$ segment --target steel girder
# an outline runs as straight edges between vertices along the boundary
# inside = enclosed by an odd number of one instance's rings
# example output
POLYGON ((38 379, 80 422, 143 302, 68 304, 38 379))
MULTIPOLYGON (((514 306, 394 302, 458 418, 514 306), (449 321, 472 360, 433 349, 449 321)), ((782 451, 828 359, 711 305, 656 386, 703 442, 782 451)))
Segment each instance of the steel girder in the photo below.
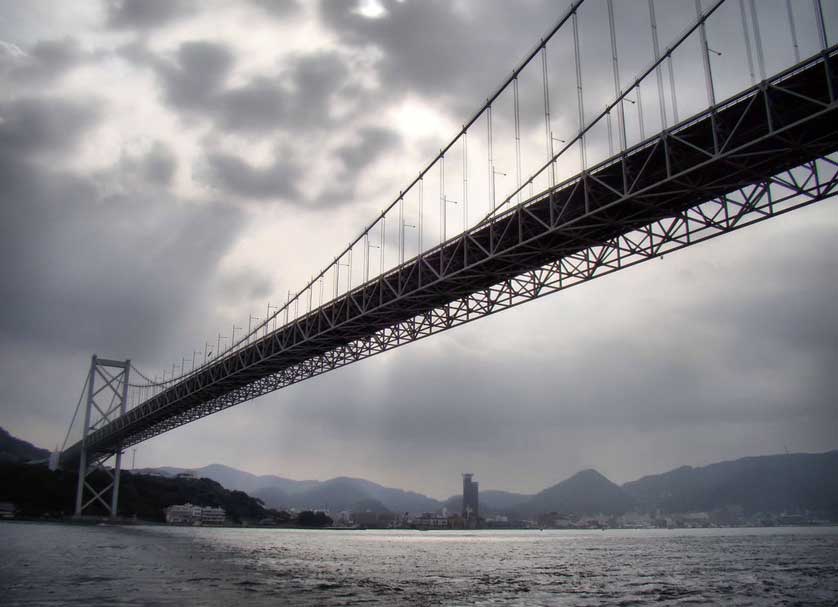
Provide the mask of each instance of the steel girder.
MULTIPOLYGON (((523 302, 824 199, 836 193, 835 152, 838 148, 838 120, 836 51, 834 47, 690 119, 477 226, 291 322, 245 348, 229 354, 141 404, 87 439, 92 451, 112 452, 120 441, 128 446, 215 412, 310 377, 523 302)), ((75 461, 82 445, 76 444, 63 454, 62 461, 75 461)))

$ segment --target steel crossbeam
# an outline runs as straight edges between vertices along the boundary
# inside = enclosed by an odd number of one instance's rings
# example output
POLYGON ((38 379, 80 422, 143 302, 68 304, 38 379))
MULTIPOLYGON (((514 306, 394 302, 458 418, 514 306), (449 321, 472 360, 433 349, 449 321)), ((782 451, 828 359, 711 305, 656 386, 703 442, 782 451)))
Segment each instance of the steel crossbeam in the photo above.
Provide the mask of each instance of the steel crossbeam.
MULTIPOLYGON (((193 374, 92 433, 85 449, 108 454, 199 418, 316 375, 519 304, 833 196, 838 186, 838 104, 835 99, 836 51, 834 47, 665 131, 425 252, 193 374)), ((84 449, 79 442, 63 453, 62 461, 74 462, 84 449)))

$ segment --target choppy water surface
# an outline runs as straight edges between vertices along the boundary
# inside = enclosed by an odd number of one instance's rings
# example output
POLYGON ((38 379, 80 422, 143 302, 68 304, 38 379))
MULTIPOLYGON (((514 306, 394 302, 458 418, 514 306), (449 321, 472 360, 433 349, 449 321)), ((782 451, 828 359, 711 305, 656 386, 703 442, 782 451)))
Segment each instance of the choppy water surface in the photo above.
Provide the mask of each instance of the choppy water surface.
POLYGON ((51 524, 0 523, 0 605, 103 604, 148 605, 553 605, 838 605, 838 528, 710 530, 438 532, 164 528, 160 527, 87 527, 51 524))

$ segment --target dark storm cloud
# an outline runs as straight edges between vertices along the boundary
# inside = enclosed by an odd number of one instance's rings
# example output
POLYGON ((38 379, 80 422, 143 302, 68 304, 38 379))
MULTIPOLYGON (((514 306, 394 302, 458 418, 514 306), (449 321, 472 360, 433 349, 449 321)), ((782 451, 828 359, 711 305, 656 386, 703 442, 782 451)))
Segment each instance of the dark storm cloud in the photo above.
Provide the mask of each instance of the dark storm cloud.
POLYGON ((220 295, 233 304, 237 304, 242 301, 255 302, 266 301, 270 296, 273 285, 271 279, 249 269, 244 271, 230 273, 223 278, 219 287, 220 295))
POLYGON ((108 26, 115 29, 130 29, 145 30, 163 26, 179 19, 194 10, 196 4, 191 0, 105 0, 106 17, 108 26))
POLYGON ((283 123, 287 115, 287 99, 280 85, 275 79, 260 77, 253 80, 245 85, 229 89, 213 101, 209 111, 217 114, 224 128, 232 131, 251 132, 258 132, 265 128, 270 129, 283 123))
MULTIPOLYGON (((200 116, 210 119, 219 133, 267 136, 280 129, 295 136, 304 131, 309 141, 313 133, 319 132, 338 124, 332 110, 335 100, 351 85, 349 68, 339 54, 326 50, 285 58, 278 75, 256 77, 242 85, 225 87, 224 83, 234 67, 235 59, 230 49, 223 45, 202 41, 180 44, 172 62, 152 54, 145 46, 135 44, 121 49, 120 54, 129 61, 151 67, 162 81, 165 100, 188 121, 200 116)), ((305 173, 297 162, 278 151, 273 162, 268 167, 256 167, 246 159, 227 152, 213 151, 208 153, 199 173, 201 179, 225 193, 252 199, 283 198, 300 201, 299 181, 305 173)), ((337 153, 347 168, 355 169, 347 176, 350 191, 354 189, 357 170, 374 160, 383 151, 399 142, 395 134, 379 127, 361 131, 359 142, 341 148, 337 153)), ((354 102, 357 109, 362 105, 363 95, 358 95, 354 102)), ((345 196, 340 196, 341 202, 349 199, 345 196)))
POLYGON ((53 344, 57 346, 113 349, 118 342, 134 344, 138 353, 149 350, 177 321, 180 311, 172 312, 171 301, 197 297, 212 279, 218 259, 228 247, 241 225, 240 215, 231 208, 217 205, 188 205, 168 197, 147 183, 166 184, 176 167, 171 152, 163 143, 155 143, 147 154, 99 173, 77 175, 61 169, 58 160, 72 153, 86 133, 97 126, 100 115, 96 102, 53 98, 20 98, 0 105, 0 212, 0 294, 5 306, 0 325, 1 340, 53 344))
POLYGON ((243 86, 229 88, 206 100, 205 110, 219 120, 221 126, 230 131, 253 133, 279 128, 295 131, 306 129, 322 129, 334 124, 330 114, 333 100, 345 85, 349 76, 349 70, 339 55, 332 52, 316 52, 287 59, 281 72, 277 76, 255 78, 243 86))
POLYGON ((397 133, 380 127, 370 127, 362 129, 359 133, 359 140, 355 143, 342 146, 336 151, 337 155, 343 163, 346 170, 350 173, 358 172, 376 160, 383 152, 391 150, 399 145, 401 140, 397 133))
POLYGON ((280 73, 275 76, 255 78, 243 86, 229 88, 206 100, 205 110, 219 120, 222 127, 230 131, 253 133, 280 128, 291 131, 300 131, 304 129, 323 129, 335 124, 332 114, 332 103, 347 84, 350 73, 345 61, 336 53, 327 50, 286 58, 280 73))
POLYGON ((38 42, 25 52, 12 45, 0 43, 0 75, 4 75, 14 82, 42 84, 50 81, 91 59, 93 55, 85 51, 76 39, 69 37, 56 40, 46 40, 38 42))
MULTIPOLYGON (((318 51, 284 58, 277 74, 257 75, 242 85, 224 86, 235 65, 235 57, 231 48, 223 44, 205 41, 190 41, 181 44, 171 59, 158 56, 141 43, 133 43, 119 49, 119 56, 132 63, 151 68, 160 79, 166 103, 187 120, 194 120, 197 115, 209 118, 220 130, 257 136, 278 129, 297 131, 305 129, 325 129, 335 124, 332 108, 334 101, 350 88, 350 71, 344 59, 337 53, 330 51, 318 51)), ((357 106, 362 105, 362 99, 349 99, 357 106)))
POLYGON ((164 144, 160 142, 156 142, 144 159, 143 166, 144 176, 151 182, 163 185, 168 185, 171 181, 175 173, 177 166, 176 160, 170 149, 164 144))
POLYGON ((223 192, 249 198, 261 199, 281 197, 294 199, 299 196, 297 183, 301 176, 301 171, 293 162, 277 157, 272 164, 266 167, 255 167, 239 157, 219 152, 207 154, 207 182, 216 187, 223 192))
POLYGON ((123 159, 120 169, 127 173, 139 178, 141 184, 155 185, 164 187, 170 185, 177 170, 177 160, 169 146, 160 141, 155 141, 147 152, 138 156, 128 156, 123 159))
POLYGON ((258 7, 267 14, 278 19, 285 19, 299 13, 301 8, 299 4, 296 0, 250 0, 251 4, 258 7))
POLYGON ((148 355, 182 319, 183 307, 172 304, 191 300, 190 315, 194 319, 200 315, 202 295, 213 278, 218 260, 236 236, 241 225, 240 215, 230 207, 211 204, 188 205, 160 194, 159 190, 144 189, 134 180, 125 188, 113 188, 122 181, 119 173, 88 177, 76 176, 21 159, 5 148, 0 155, 0 180, 6 185, 0 194, 0 221, 2 236, 0 269, 4 307, 0 330, 4 341, 15 340, 94 350, 116 351, 129 343, 135 355, 148 355))
POLYGON ((334 207, 350 202, 355 199, 357 188, 365 177, 364 170, 375 162, 387 152, 396 152, 401 144, 401 138, 396 132, 380 127, 364 127, 359 130, 352 142, 341 146, 334 152, 343 167, 336 172, 336 178, 326 185, 311 201, 313 207, 327 208, 334 207))
POLYGON ((194 41, 181 44, 177 51, 175 63, 171 64, 163 61, 156 61, 155 68, 163 82, 167 102, 176 109, 189 111, 200 110, 215 104, 215 96, 221 89, 234 64, 234 57, 230 48, 222 44, 203 41, 194 41))
POLYGON ((473 105, 497 83, 502 75, 509 73, 537 38, 565 9, 547 1, 511 2, 502 1, 480 2, 466 7, 450 2, 403 2, 388 0, 382 2, 385 12, 382 17, 369 19, 356 12, 357 3, 340 0, 322 0, 319 11, 324 24, 330 28, 347 44, 361 47, 371 45, 382 50, 381 66, 388 86, 398 90, 411 90, 434 96, 455 96, 466 93, 473 105))
POLYGON ((16 157, 36 152, 61 153, 73 147, 83 132, 98 121, 100 114, 98 104, 94 101, 68 100, 50 97, 22 97, 6 102, 0 102, 0 155, 16 157))

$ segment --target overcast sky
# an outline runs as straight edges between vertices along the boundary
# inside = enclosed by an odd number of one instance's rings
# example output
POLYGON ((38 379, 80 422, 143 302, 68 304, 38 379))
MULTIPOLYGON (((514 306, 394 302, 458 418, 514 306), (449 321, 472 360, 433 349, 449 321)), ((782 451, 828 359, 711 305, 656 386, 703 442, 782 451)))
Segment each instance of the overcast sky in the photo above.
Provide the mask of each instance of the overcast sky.
MULTIPOLYGON (((305 283, 375 216, 447 141, 568 5, 550 0, 380 2, 264 0, 237 3, 172 0, 60 2, 0 0, 0 424, 16 435, 50 449, 61 443, 92 355, 132 359, 145 373, 158 374, 248 320, 305 283)), ((838 264, 838 209, 830 200, 304 382, 157 437, 136 449, 137 466, 202 466, 213 462, 300 479, 348 475, 446 498, 459 490, 462 471, 474 471, 483 488, 535 492, 589 466, 619 483, 674 467, 751 455, 838 448, 838 264)), ((572 68, 559 52, 552 57, 556 129, 572 129, 575 83, 572 68)), ((788 47, 784 0, 763 0, 768 66, 788 47)), ((817 44, 803 0, 796 1, 801 49, 808 55, 817 44)), ((617 1, 622 22, 646 18, 646 1, 617 1)), ((610 72, 591 66, 584 77, 610 91, 610 72)), ((717 69, 747 72, 727 54, 717 69)), ((685 23, 663 15, 671 37, 685 23)), ((716 45, 735 44, 738 36, 718 34, 716 45)), ((826 22, 832 33, 838 13, 831 5, 826 22)), ((690 0, 677 5, 688 18, 694 8, 690 0)))

